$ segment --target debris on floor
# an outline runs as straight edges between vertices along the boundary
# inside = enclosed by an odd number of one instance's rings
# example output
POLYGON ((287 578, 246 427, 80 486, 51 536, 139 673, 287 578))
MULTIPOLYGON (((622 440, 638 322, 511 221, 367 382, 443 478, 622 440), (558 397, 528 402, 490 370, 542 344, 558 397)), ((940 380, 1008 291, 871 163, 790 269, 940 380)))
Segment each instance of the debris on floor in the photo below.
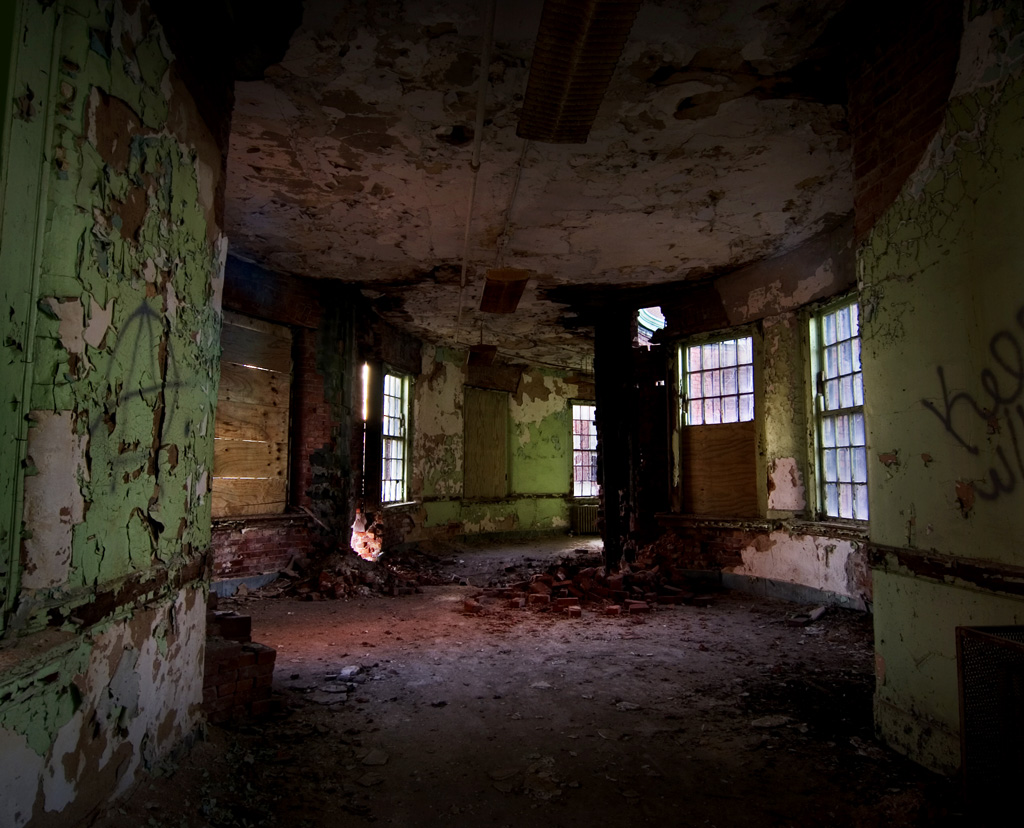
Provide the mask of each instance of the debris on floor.
POLYGON ((505 574, 516 578, 488 586, 466 600, 462 610, 468 614, 482 614, 495 609, 524 609, 561 614, 571 618, 580 618, 584 607, 599 613, 637 615, 648 614, 660 606, 684 604, 702 607, 710 606, 713 600, 709 590, 716 587, 718 573, 697 572, 656 565, 644 567, 624 563, 617 571, 609 571, 598 558, 581 556, 573 555, 551 564, 540 571, 525 572, 519 567, 508 567, 505 574))

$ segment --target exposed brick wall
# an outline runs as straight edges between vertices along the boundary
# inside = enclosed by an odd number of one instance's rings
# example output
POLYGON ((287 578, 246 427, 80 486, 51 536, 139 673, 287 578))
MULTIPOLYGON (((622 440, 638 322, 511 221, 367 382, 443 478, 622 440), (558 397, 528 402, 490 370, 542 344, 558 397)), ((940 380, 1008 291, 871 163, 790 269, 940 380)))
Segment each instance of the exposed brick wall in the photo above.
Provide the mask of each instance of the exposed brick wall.
POLYGON ((308 518, 295 516, 274 519, 242 520, 214 524, 212 543, 214 559, 213 576, 215 580, 244 577, 278 571, 287 566, 294 556, 309 556, 314 546, 314 531, 308 518))
POLYGON ((915 170, 928 144, 942 123, 946 102, 955 77, 962 28, 963 0, 907 0, 897 3, 866 0, 857 6, 857 22, 852 35, 855 57, 851 66, 849 118, 853 138, 855 237, 862 241, 883 211, 893 202, 909 175, 915 170))
POLYGON ((689 569, 717 569, 742 565, 742 549, 755 543, 765 533, 755 530, 696 524, 675 526, 662 536, 650 547, 655 559, 662 557, 673 565, 689 569))
POLYGON ((300 506, 311 508, 311 500, 308 493, 313 480, 313 473, 310 463, 311 455, 332 441, 332 431, 336 425, 331 413, 331 407, 325 398, 324 381, 317 368, 317 331, 300 329, 295 332, 293 352, 294 359, 292 409, 292 451, 294 455, 292 466, 292 502, 300 506))
POLYGON ((276 651, 269 646, 252 642, 243 642, 214 637, 209 637, 206 642, 204 669, 203 707, 210 722, 222 722, 241 714, 262 715, 271 711, 273 704, 271 697, 276 651))

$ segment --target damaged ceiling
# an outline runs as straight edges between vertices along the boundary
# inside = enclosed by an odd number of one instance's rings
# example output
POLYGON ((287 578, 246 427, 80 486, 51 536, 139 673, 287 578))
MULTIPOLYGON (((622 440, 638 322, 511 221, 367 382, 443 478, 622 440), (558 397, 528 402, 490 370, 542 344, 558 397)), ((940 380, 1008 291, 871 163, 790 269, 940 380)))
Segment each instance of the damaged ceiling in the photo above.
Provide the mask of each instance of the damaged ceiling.
POLYGON ((486 26, 486 0, 447 0, 338 4, 332 0, 305 0, 305 13, 284 57, 261 80, 237 82, 228 167, 226 220, 233 254, 276 271, 357 283, 385 317, 428 340, 447 345, 495 344, 506 357, 576 368, 589 365, 592 332, 574 325, 575 306, 614 287, 656 285, 702 278, 782 253, 834 226, 852 211, 852 182, 844 81, 836 50, 822 46, 839 27, 835 0, 645 0, 639 9, 585 144, 544 143, 516 137, 542 10, 542 0, 497 4, 478 177, 467 241, 464 245, 471 192, 479 70, 486 26), (493 314, 478 311, 488 269, 524 269, 531 275, 515 313, 493 314))

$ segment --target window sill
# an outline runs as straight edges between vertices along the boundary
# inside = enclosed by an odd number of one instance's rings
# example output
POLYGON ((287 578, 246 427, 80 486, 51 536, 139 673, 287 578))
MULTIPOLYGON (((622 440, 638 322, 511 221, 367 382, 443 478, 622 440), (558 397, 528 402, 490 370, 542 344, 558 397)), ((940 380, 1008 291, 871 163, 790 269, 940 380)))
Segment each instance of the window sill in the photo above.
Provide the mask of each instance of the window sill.
POLYGON ((212 525, 214 529, 227 527, 240 524, 249 524, 270 523, 276 521, 301 521, 305 523, 314 521, 313 517, 305 512, 297 511, 288 511, 290 512, 233 516, 213 518, 212 525))
POLYGON ((869 527, 867 523, 837 520, 822 521, 805 519, 755 518, 711 516, 676 513, 660 513, 655 516, 659 524, 665 528, 682 527, 698 527, 716 529, 729 529, 760 532, 785 531, 796 534, 828 537, 863 542, 869 540, 869 527))
POLYGON ((417 501, 401 501, 403 502, 386 503, 381 505, 381 508, 385 510, 396 510, 406 508, 418 507, 421 504, 417 501))
POLYGON ((801 534, 826 536, 866 542, 869 538, 869 523, 865 521, 847 521, 840 519, 817 520, 799 519, 793 519, 783 523, 789 530, 801 534))

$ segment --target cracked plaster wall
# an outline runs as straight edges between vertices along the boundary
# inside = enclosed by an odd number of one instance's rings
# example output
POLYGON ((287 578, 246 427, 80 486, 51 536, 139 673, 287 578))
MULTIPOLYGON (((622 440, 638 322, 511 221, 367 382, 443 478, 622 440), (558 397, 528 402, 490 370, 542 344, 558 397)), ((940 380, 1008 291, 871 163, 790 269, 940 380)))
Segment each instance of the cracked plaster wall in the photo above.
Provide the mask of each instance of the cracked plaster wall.
MULTIPOLYGON (((692 313, 690 323, 705 333, 714 319, 724 331, 728 325, 758 324, 761 334, 761 378, 755 405, 761 430, 758 440, 767 497, 762 517, 782 522, 764 530, 748 526, 741 549, 742 563, 722 562, 723 570, 748 579, 762 579, 821 592, 821 600, 866 609, 872 601, 866 545, 820 524, 809 524, 815 509, 811 424, 807 415, 810 404, 808 353, 808 306, 851 288, 854 269, 848 243, 837 235, 812 241, 776 262, 762 264, 717 281, 714 292, 704 294, 705 310, 692 313), (766 293, 749 293, 754 273, 772 276, 766 293)), ((679 431, 683 426, 676 424, 671 433, 676 472, 687 459, 679 456, 679 431)), ((685 321, 679 305, 673 311, 676 332, 685 321)), ((705 535, 716 534, 712 523, 701 528, 705 535)), ((679 368, 673 363, 669 373, 675 377, 679 368)), ((679 511, 688 513, 685 502, 679 511)))
POLYGON ((824 535, 802 534, 794 531, 774 530, 763 534, 741 548, 742 564, 727 569, 734 575, 808 587, 821 593, 821 600, 860 610, 870 607, 872 599, 870 577, 863 543, 824 535))
POLYGON ((493 501, 463 501, 464 451, 464 389, 468 378, 464 351, 424 345, 422 373, 415 385, 412 496, 422 502, 409 540, 442 532, 462 534, 567 529, 570 492, 572 458, 570 401, 580 395, 580 384, 566 373, 532 366, 523 369, 515 390, 509 394, 509 496, 493 501))
MULTIPOLYGON (((25 1, 18 58, 32 51, 53 56, 45 70, 18 80, 31 90, 33 105, 19 116, 48 124, 32 141, 12 143, 10 164, 36 168, 45 157, 42 243, 34 260, 38 270, 36 314, 15 316, 33 352, 25 476, 21 576, 1 653, 0 740, 9 772, 0 778, 0 797, 14 826, 70 824, 110 794, 126 790, 141 767, 150 765, 194 732, 200 721, 206 556, 210 545, 209 485, 219 356, 220 294, 226 245, 215 217, 221 153, 180 81, 160 25, 145 2, 70 0, 47 5, 25 1)), ((31 252, 20 264, 32 267, 31 252)))
POLYGON ((917 574, 902 563, 918 550, 947 565, 966 559, 1014 581, 1024 572, 1019 540, 1024 534, 1024 407, 1024 289, 1021 282, 1024 169, 1024 19, 1019 3, 968 4, 959 67, 943 125, 897 199, 874 226, 859 255, 863 315, 864 365, 870 468, 871 540, 882 547, 875 572, 876 647, 879 677, 875 698, 877 727, 889 743, 932 768, 952 772, 960 762, 954 627, 961 624, 1020 624, 1024 619, 1024 601, 951 576, 917 574))

